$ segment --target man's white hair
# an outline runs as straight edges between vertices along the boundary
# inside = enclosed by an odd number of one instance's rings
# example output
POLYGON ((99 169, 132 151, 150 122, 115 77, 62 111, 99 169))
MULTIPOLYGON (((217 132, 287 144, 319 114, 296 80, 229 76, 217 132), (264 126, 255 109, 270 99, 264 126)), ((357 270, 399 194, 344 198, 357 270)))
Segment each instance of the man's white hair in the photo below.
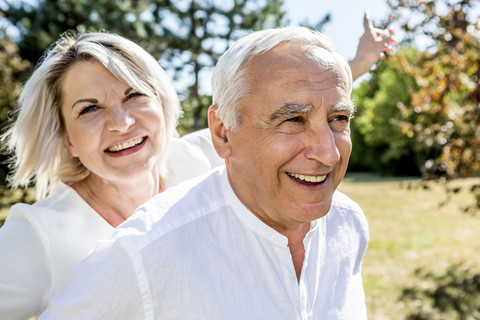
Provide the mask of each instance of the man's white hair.
POLYGON ((250 89, 246 67, 249 60, 254 57, 270 50, 282 43, 288 42, 304 46, 318 47, 326 50, 332 54, 340 65, 349 82, 350 91, 352 86, 352 77, 350 67, 347 61, 340 55, 336 52, 332 43, 329 38, 322 33, 317 31, 302 27, 291 27, 289 28, 282 28, 270 29, 254 32, 246 36, 238 41, 223 54, 217 63, 212 76, 212 89, 213 103, 217 108, 217 114, 224 124, 225 128, 234 131, 238 130, 241 120, 239 112, 239 106, 241 102, 249 93, 250 89))

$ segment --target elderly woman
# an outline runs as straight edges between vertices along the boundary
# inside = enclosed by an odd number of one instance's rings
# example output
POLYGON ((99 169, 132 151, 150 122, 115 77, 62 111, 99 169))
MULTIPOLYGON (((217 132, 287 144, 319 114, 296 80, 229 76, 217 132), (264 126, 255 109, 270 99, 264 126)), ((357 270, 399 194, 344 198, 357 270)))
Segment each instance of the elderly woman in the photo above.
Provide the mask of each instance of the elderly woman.
POLYGON ((17 204, 12 207, 4 225, 0 230, 0 319, 25 319, 38 314, 46 308, 50 298, 68 283, 75 265, 93 250, 95 243, 110 236, 114 228, 128 218, 140 204, 179 181, 207 172, 220 158, 207 157, 214 152, 204 131, 182 139, 176 138, 175 126, 181 111, 176 93, 166 74, 155 59, 139 46, 123 37, 106 33, 88 33, 77 38, 63 37, 49 50, 26 84, 19 100, 20 109, 16 121, 3 138, 13 153, 11 184, 15 187, 34 183, 39 201, 32 205, 17 204))

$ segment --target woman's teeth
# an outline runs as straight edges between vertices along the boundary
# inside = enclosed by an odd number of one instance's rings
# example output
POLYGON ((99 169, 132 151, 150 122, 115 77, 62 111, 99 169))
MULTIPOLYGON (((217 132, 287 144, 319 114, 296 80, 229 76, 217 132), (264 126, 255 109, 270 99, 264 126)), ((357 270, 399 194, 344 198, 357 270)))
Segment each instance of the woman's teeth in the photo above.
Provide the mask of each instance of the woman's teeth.
POLYGON ((287 172, 288 175, 292 177, 296 178, 303 181, 317 183, 324 181, 326 179, 326 175, 315 176, 309 175, 298 174, 296 173, 287 172))
POLYGON ((143 142, 143 138, 137 138, 132 140, 116 145, 111 147, 107 149, 107 151, 112 152, 117 152, 126 149, 130 148, 143 142))

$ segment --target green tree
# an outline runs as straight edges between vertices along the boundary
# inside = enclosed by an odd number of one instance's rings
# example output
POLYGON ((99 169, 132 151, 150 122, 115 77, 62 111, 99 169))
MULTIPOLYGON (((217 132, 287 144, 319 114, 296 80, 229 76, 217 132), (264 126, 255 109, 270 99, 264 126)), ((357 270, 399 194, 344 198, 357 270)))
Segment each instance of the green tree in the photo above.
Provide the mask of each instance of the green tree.
POLYGON ((475 2, 470 0, 445 1, 389 0, 389 4, 392 9, 392 16, 402 27, 409 37, 413 39, 420 36, 427 36, 431 43, 430 47, 413 61, 405 59, 401 62, 402 70, 414 78, 418 89, 410 91, 410 103, 402 108, 403 117, 410 119, 400 124, 402 131, 408 136, 415 138, 431 156, 424 163, 421 169, 425 178, 442 176, 448 178, 480 176, 480 21, 478 16, 471 16, 475 2))
POLYGON ((356 102, 357 110, 352 123, 352 139, 354 147, 351 154, 350 166, 351 170, 361 170, 377 172, 383 174, 406 175, 419 175, 418 164, 424 156, 420 147, 414 140, 404 134, 398 125, 399 122, 408 121, 403 116, 401 110, 402 106, 410 103, 409 90, 415 88, 414 79, 401 70, 400 60, 404 59, 411 60, 420 53, 413 47, 405 50, 401 50, 394 56, 378 64, 370 79, 363 82, 352 91, 352 99, 356 102))
POLYGON ((251 30, 280 26, 284 15, 282 10, 283 0, 232 0, 228 1, 200 0, 181 1, 159 0, 40 0, 33 4, 22 1, 3 0, 4 16, 19 32, 18 44, 21 56, 30 61, 36 63, 44 50, 64 32, 70 30, 76 32, 104 30, 122 35, 138 43, 158 59, 175 80, 184 84, 188 81, 187 88, 180 92, 182 98, 188 97, 189 107, 185 122, 193 126, 184 130, 191 130, 206 126, 205 109, 211 104, 201 93, 202 81, 220 56, 228 47, 230 43, 251 30))
MULTIPOLYGON (((26 70, 30 69, 30 63, 20 57, 16 44, 4 35, 4 33, 0 31, 0 124, 1 122, 0 132, 4 132, 6 126, 13 110, 16 106, 16 102, 20 94, 22 83, 22 76, 26 70)), ((2 154, 0 157, 1 164, 0 169, 0 182, 3 186, 5 183, 5 178, 8 171, 8 167, 5 163, 6 157, 2 154)))

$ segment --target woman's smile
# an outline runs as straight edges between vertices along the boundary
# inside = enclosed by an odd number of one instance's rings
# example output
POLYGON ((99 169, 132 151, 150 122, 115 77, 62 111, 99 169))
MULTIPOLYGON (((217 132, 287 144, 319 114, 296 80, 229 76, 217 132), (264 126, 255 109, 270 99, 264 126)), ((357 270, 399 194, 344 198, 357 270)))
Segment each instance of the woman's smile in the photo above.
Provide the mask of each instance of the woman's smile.
POLYGON ((138 138, 131 139, 127 141, 116 144, 106 149, 105 152, 113 154, 123 153, 125 151, 132 151, 133 149, 138 150, 143 146, 147 138, 148 137, 136 137, 138 138))

